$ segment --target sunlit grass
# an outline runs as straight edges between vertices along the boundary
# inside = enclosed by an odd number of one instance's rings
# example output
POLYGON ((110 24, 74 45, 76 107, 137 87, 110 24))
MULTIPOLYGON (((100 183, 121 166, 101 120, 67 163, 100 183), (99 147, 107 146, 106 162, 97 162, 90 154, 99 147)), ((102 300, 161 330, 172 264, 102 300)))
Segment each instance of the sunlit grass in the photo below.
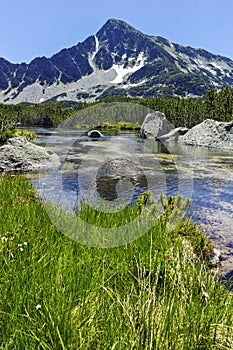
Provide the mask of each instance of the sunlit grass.
POLYGON ((121 121, 123 122, 106 122, 96 127, 98 129, 110 129, 127 130, 140 130, 141 126, 141 124, 137 122, 135 123, 127 122, 121 121))
POLYGON ((28 141, 32 141, 32 140, 36 139, 36 135, 33 131, 26 129, 18 129, 14 128, 16 129, 8 129, 3 133, 3 137, 2 135, 4 141, 7 141, 7 139, 16 137, 20 137, 24 138, 28 141))
MULTIPOLYGON (((159 349, 233 349, 233 305, 232 296, 219 281, 215 273, 208 268, 202 258, 202 253, 209 243, 192 223, 184 223, 173 230, 166 231, 165 219, 156 221, 152 229, 137 240, 124 246, 113 248, 94 248, 80 244, 61 234, 52 223, 29 182, 23 178, 9 176, 0 178, 0 250, 1 254, 0 277, 0 349, 70 349, 74 350, 79 349, 159 349)), ((89 211, 87 220, 91 220, 89 211)))

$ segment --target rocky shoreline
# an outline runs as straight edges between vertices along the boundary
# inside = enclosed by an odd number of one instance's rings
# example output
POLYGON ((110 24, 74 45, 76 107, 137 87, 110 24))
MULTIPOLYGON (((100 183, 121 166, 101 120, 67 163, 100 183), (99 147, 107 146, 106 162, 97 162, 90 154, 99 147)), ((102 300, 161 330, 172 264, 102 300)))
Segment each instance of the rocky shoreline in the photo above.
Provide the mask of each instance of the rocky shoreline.
POLYGON ((142 125, 140 132, 140 137, 145 138, 153 139, 159 141, 167 143, 171 142, 175 142, 186 145, 214 148, 229 150, 233 150, 233 121, 229 122, 221 122, 211 119, 207 119, 190 129, 183 127, 174 128, 167 120, 164 114, 158 111, 147 115, 142 125))

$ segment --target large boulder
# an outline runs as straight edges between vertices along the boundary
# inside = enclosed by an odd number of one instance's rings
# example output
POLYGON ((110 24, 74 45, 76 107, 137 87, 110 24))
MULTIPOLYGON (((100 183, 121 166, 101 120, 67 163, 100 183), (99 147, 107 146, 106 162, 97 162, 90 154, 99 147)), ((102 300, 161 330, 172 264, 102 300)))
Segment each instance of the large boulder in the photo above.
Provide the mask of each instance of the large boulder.
POLYGON ((0 172, 14 173, 35 172, 39 172, 45 170, 54 169, 60 165, 60 161, 59 156, 51 152, 44 147, 39 146, 27 141, 23 138, 18 137, 9 139, 4 145, 0 147, 0 172))
POLYGON ((163 113, 156 111, 156 112, 148 114, 145 119, 141 127, 140 133, 140 137, 144 138, 155 139, 159 139, 159 137, 166 134, 170 132, 173 128, 168 121, 163 113))
POLYGON ((233 149, 233 121, 229 122, 220 122, 210 119, 206 119, 206 120, 190 129, 184 136, 179 136, 178 143, 195 146, 204 146, 214 148, 233 149))

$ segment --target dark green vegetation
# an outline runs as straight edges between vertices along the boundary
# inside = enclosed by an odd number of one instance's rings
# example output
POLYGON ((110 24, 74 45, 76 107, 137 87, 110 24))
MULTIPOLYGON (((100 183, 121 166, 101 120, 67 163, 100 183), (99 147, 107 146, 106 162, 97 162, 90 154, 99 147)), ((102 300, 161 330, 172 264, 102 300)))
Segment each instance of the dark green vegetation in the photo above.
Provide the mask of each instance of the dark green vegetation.
MULTIPOLYGON (((227 121, 232 120, 233 112, 233 90, 227 87, 218 92, 212 89, 208 90, 206 96, 202 98, 179 98, 175 99, 169 98, 158 98, 142 99, 122 97, 114 97, 98 102, 90 104, 84 103, 75 104, 66 102, 62 103, 48 103, 37 105, 26 105, 22 104, 16 105, 0 105, 0 111, 1 115, 16 121, 20 121, 24 125, 52 127, 56 127, 61 122, 75 115, 79 118, 79 114, 88 107, 92 107, 98 104, 100 106, 106 106, 114 102, 129 102, 144 106, 152 110, 158 110, 164 113, 169 121, 175 126, 184 126, 189 128, 199 123, 208 118, 214 119, 220 121, 227 121)), ((96 118, 92 120, 93 126, 100 124, 96 118)), ((108 122, 116 122, 116 120, 112 120, 110 115, 108 122)), ((133 119, 133 123, 142 121, 133 119)))
MULTIPOLYGON (((0 178, 0 252, 1 256, 0 265, 0 348, 6 350, 15 349, 19 350, 94 349, 151 349, 155 350, 168 349, 231 349, 233 345, 233 296, 220 284, 216 275, 206 265, 202 258, 202 253, 209 245, 193 223, 183 223, 168 231, 165 227, 175 203, 174 199, 164 200, 165 216, 154 222, 154 227, 139 239, 122 247, 103 249, 83 246, 61 234, 50 221, 45 210, 28 181, 21 177, 5 176, 0 178), (195 242, 195 246, 190 245, 190 241, 195 242)), ((143 205, 142 200, 136 210, 143 205)))

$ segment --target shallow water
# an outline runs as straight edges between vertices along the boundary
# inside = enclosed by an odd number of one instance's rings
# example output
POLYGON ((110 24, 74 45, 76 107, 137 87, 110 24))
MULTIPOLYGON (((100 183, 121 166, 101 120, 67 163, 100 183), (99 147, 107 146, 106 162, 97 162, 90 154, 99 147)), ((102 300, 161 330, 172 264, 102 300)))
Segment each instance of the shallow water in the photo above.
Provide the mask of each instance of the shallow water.
MULTIPOLYGON (((117 173, 118 179, 113 196, 106 199, 112 211, 118 211, 128 204, 133 202, 138 195, 145 190, 150 190, 155 198, 161 193, 168 195, 175 195, 180 194, 185 198, 192 198, 192 203, 187 215, 192 217, 215 243, 222 253, 224 260, 222 264, 222 272, 227 273, 233 270, 233 236, 232 232, 233 222, 233 153, 229 151, 216 150, 199 147, 182 146, 175 144, 167 146, 150 140, 140 140, 135 133, 122 133, 118 135, 107 136, 102 139, 94 140, 87 137, 85 130, 58 130, 38 128, 33 130, 38 134, 37 144, 41 144, 60 155, 62 162, 62 166, 60 170, 48 175, 40 174, 40 179, 32 179, 33 184, 41 191, 46 191, 48 199, 56 202, 63 201, 71 212, 79 203, 81 197, 87 199, 95 206, 100 199, 105 201, 95 182, 100 168, 110 160, 117 162, 121 159, 127 159, 129 163, 128 171, 124 170, 125 165, 117 173), (147 185, 142 188, 136 182, 132 180, 132 176, 138 176, 139 168, 147 178, 147 185), (133 175, 129 174, 131 168, 133 175)), ((102 181, 101 186, 106 186, 106 191, 111 191, 111 186, 106 185, 106 181, 102 181)))

